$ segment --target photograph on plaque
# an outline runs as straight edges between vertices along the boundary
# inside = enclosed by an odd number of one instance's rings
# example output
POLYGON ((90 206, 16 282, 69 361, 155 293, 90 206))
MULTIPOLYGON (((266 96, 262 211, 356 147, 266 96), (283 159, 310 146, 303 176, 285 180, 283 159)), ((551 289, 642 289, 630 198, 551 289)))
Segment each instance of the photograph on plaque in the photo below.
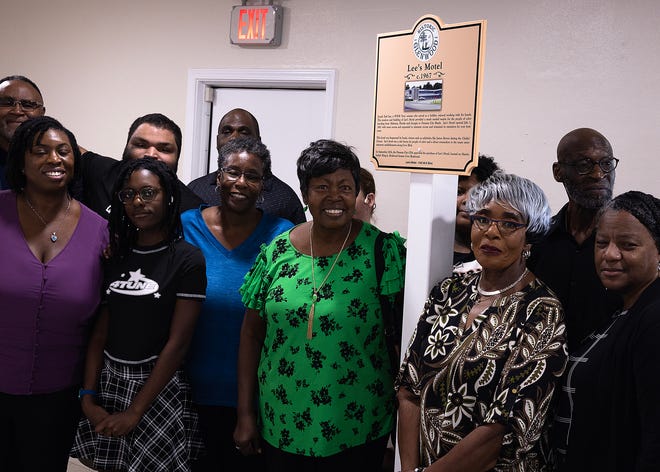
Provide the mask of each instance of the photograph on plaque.
POLYGON ((377 57, 372 158, 377 170, 387 170, 468 175, 478 161, 478 139, 486 24, 485 20, 455 24, 445 24, 437 16, 427 15, 418 20, 411 30, 379 34, 377 57))
POLYGON ((404 111, 430 111, 434 110, 438 111, 442 109, 442 80, 437 80, 433 81, 415 81, 405 82, 404 101, 404 111))

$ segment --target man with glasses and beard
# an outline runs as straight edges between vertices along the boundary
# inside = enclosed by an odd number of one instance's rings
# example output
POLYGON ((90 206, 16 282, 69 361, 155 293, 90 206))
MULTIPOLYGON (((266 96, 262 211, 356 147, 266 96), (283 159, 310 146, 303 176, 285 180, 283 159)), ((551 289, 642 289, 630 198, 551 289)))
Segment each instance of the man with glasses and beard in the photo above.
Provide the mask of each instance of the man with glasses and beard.
POLYGON ((579 128, 568 133, 560 141, 557 148, 557 160, 552 166, 554 179, 563 184, 569 201, 552 219, 551 229, 543 242, 533 245, 528 267, 555 292, 564 307, 569 351, 573 351, 590 333, 609 317, 619 304, 618 298, 605 290, 596 273, 594 263, 595 227, 598 213, 612 197, 616 168, 619 160, 613 156, 611 144, 600 132, 587 128, 579 128))
POLYGON ((29 119, 45 115, 45 110, 43 98, 39 89, 35 83, 26 77, 19 75, 12 75, 0 79, 0 190, 9 188, 5 179, 5 170, 7 154, 10 142, 16 130, 21 123, 29 119))

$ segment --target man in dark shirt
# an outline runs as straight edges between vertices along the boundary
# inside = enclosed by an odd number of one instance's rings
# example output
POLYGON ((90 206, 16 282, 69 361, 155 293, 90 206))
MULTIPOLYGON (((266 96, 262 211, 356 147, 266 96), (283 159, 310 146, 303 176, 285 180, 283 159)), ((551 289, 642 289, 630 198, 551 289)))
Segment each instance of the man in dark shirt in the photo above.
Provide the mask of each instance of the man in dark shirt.
MULTIPOLYGON (((132 159, 150 156, 162 161, 176 172, 180 155, 182 137, 180 128, 172 120, 161 114, 156 113, 143 116, 135 120, 129 129, 127 141, 123 154, 123 159, 132 159)), ((87 206, 105 218, 109 217, 112 198, 112 190, 119 171, 120 161, 88 151, 82 149, 82 188, 76 192, 77 197, 87 206)), ((204 202, 179 180, 178 184, 181 192, 181 212, 194 208, 198 208, 204 202)))
POLYGON ((0 190, 8 188, 5 178, 5 171, 8 148, 14 133, 21 123, 35 117, 43 116, 45 112, 44 102, 40 91, 36 84, 25 76, 13 75, 0 79, 0 190))
MULTIPOLYGON (((306 221, 301 202, 291 187, 273 175, 264 181, 262 196, 257 203, 256 206, 264 211, 289 220, 296 225, 306 221)), ((258 122, 251 113, 243 109, 238 108, 229 111, 222 118, 219 124, 216 143, 218 152, 222 146, 231 140, 241 136, 251 136, 261 140, 258 122)), ((217 170, 216 171, 191 181, 187 186, 208 204, 213 206, 220 205, 219 194, 215 191, 217 184, 217 170)))
POLYGON ((598 278, 594 264, 595 229, 599 211, 611 200, 618 159, 614 158, 609 141, 596 130, 581 127, 570 132, 561 139, 557 148, 557 161, 552 165, 554 179, 564 185, 569 201, 553 218, 550 231, 544 241, 533 246, 528 265, 537 277, 549 285, 561 301, 565 312, 569 350, 573 352, 585 337, 606 320, 619 305, 618 297, 606 291, 598 278))

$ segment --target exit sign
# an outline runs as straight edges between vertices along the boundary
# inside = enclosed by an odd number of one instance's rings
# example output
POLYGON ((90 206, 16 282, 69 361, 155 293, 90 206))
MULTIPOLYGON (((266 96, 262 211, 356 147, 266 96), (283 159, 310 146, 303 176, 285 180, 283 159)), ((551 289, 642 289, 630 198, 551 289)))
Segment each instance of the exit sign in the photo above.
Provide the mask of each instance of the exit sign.
POLYGON ((281 42, 283 9, 281 6, 265 5, 251 6, 243 5, 232 7, 230 31, 230 39, 232 44, 247 45, 260 45, 279 46, 281 42))

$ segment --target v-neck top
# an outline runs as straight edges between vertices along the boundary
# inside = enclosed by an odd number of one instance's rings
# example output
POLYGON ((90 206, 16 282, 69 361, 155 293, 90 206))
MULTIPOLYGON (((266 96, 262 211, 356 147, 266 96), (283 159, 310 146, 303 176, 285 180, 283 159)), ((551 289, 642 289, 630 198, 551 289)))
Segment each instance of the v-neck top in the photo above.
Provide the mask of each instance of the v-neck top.
POLYGON ((49 393, 78 385, 81 379, 86 344, 93 316, 100 301, 103 275, 102 254, 108 242, 107 222, 82 204, 79 221, 70 239, 60 253, 45 264, 37 259, 28 246, 19 222, 15 192, 7 190, 0 193, 0 292, 0 392, 19 395, 49 393))
POLYGON ((193 398, 198 403, 207 405, 226 406, 236 406, 237 396, 237 364, 239 337, 245 309, 238 291, 245 275, 252 266, 258 254, 261 245, 269 243, 277 236, 293 226, 290 221, 264 212, 256 228, 242 243, 233 249, 228 249, 221 244, 207 227, 201 212, 207 205, 181 214, 185 240, 200 249, 205 256, 207 281, 206 296, 189 351, 187 363, 187 369, 193 388, 193 398))
POLYGON ((480 425, 500 423, 507 429, 495 470, 539 470, 544 461, 539 441, 546 425, 550 401, 557 386, 567 359, 563 313, 560 303, 544 283, 536 279, 519 291, 496 299, 466 328, 467 315, 478 300, 477 288, 480 272, 446 278, 432 290, 408 347, 396 384, 398 388, 404 387, 419 399, 421 407, 420 448, 422 466, 428 466, 446 454, 460 441, 480 425))

